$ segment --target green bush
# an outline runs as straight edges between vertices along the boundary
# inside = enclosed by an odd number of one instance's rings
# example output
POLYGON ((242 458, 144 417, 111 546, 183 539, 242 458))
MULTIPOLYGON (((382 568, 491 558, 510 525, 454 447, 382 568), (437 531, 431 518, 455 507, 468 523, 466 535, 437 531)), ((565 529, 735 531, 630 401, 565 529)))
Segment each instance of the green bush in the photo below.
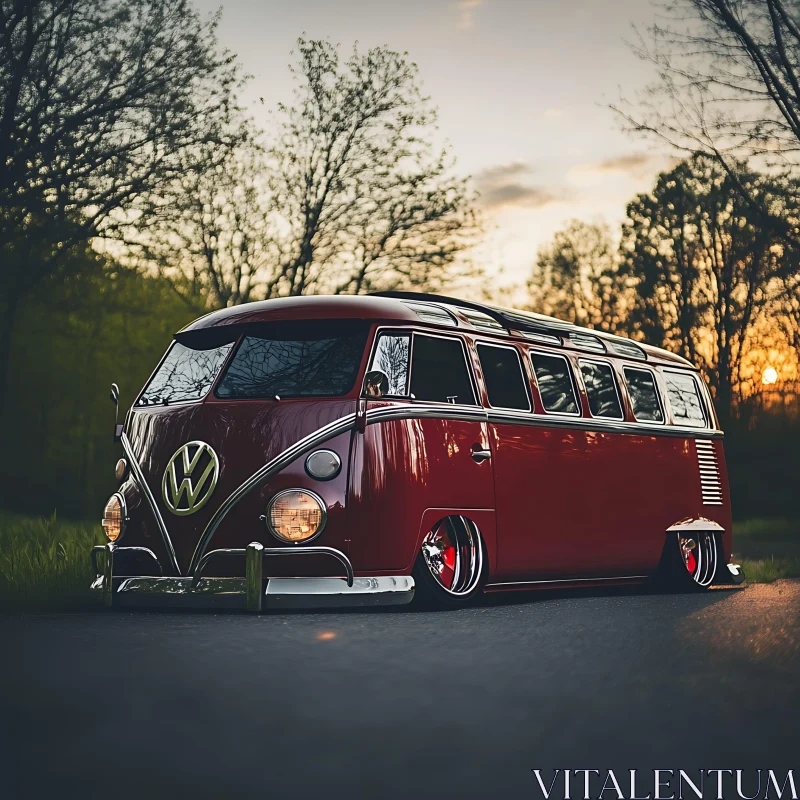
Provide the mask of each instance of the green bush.
POLYGON ((0 607, 8 609, 31 608, 77 607, 91 602, 88 588, 94 576, 89 555, 92 547, 105 541, 100 524, 65 522, 58 520, 55 515, 36 519, 14 514, 0 514, 0 607))
POLYGON ((742 559, 741 565, 748 583, 771 583, 779 579, 800 577, 800 558, 794 557, 773 557, 764 560, 742 559))

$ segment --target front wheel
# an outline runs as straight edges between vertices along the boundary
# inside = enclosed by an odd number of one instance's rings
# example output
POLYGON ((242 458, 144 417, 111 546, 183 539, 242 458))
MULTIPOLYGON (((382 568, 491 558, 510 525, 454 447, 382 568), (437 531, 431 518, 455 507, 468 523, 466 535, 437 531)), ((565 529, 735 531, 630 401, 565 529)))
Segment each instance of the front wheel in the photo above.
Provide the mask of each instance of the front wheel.
POLYGON ((483 543, 478 529, 474 522, 463 516, 450 516, 439 521, 425 536, 413 569, 418 601, 424 605, 436 607, 454 608, 466 605, 480 592, 486 562, 483 543))
POLYGON ((684 533, 676 533, 672 539, 667 541, 663 558, 662 573, 669 588, 676 591, 705 591, 713 582, 719 562, 720 547, 719 540, 713 531, 693 531, 684 533))

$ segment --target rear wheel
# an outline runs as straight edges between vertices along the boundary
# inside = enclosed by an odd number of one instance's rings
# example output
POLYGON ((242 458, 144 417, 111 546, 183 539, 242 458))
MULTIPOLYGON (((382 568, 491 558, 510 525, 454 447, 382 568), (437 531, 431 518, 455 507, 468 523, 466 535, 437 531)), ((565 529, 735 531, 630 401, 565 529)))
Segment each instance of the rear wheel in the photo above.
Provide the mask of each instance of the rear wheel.
POLYGON ((486 562, 483 544, 478 528, 471 520, 462 516, 450 516, 439 521, 424 537, 413 571, 418 599, 423 605, 454 608, 465 605, 474 599, 480 590, 486 562))
POLYGON ((663 572, 669 587, 678 591, 704 591, 712 584, 718 567, 720 550, 718 537, 711 531, 692 531, 684 533, 676 533, 672 541, 668 540, 664 555, 665 561, 663 572))

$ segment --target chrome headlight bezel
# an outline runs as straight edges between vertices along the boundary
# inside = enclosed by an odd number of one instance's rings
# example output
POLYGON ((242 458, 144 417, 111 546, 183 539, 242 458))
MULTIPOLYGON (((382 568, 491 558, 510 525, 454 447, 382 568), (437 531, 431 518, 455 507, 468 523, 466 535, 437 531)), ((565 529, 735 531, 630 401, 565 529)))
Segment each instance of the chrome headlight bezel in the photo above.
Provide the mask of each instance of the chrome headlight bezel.
POLYGON ((123 539, 128 521, 128 515, 127 506, 124 495, 120 492, 115 492, 109 498, 104 506, 103 515, 101 519, 101 525, 104 534, 109 543, 116 544, 123 539), (109 504, 114 498, 118 501, 120 509, 120 531, 118 536, 114 539, 108 536, 105 523, 106 518, 105 513, 109 504))
POLYGON ((319 537, 326 527, 327 519, 327 506, 323 499, 316 493, 308 489, 299 487, 295 487, 280 491, 273 496, 267 505, 266 512, 264 518, 266 526, 271 535, 282 543, 297 545, 303 545, 319 537), (276 503, 284 496, 293 493, 302 493, 311 497, 318 505, 321 513, 320 522, 315 532, 307 538, 300 540, 287 539, 277 531, 276 531, 271 522, 271 512, 276 503))

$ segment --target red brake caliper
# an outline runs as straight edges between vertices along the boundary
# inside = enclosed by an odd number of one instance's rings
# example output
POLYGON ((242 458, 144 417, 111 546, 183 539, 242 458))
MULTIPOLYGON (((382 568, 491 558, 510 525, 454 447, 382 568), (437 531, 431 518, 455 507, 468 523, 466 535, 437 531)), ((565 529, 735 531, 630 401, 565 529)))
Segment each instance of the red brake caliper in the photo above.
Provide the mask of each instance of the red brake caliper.
POLYGON ((443 584, 448 587, 451 587, 455 575, 456 549, 453 545, 445 523, 439 526, 437 533, 437 538, 439 538, 442 549, 442 561, 444 566, 440 574, 443 584))

